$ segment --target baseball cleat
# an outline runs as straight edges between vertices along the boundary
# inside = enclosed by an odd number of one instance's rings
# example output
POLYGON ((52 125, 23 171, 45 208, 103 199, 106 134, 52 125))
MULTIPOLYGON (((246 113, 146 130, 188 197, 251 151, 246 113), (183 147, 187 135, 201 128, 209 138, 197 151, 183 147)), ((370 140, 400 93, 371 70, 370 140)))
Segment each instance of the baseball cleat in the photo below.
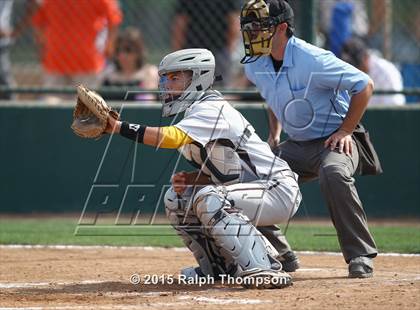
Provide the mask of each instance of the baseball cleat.
POLYGON ((276 259, 281 263, 283 267, 282 270, 286 271, 287 272, 294 272, 298 269, 300 268, 300 263, 298 258, 293 251, 289 251, 285 253, 285 254, 277 256, 276 259))
POLYGON ((368 278, 373 276, 373 262, 371 258, 370 258, 362 256, 351 259, 349 265, 349 278, 368 278))
POLYGON ((181 270, 180 274, 186 277, 186 279, 201 277, 205 277, 204 273, 202 272, 200 267, 186 267, 181 270))

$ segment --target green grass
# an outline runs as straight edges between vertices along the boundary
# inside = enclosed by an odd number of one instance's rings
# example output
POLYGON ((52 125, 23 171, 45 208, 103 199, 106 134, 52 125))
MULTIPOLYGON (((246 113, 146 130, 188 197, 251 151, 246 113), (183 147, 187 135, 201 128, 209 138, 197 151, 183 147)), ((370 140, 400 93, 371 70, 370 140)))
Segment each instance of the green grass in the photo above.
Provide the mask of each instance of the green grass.
MULTIPOLYGON (((171 228, 167 226, 146 227, 142 226, 90 228, 86 227, 80 228, 79 235, 75 235, 76 220, 68 218, 54 218, 38 219, 10 218, 8 219, 0 219, 0 244, 57 244, 90 245, 152 246, 182 246, 182 243, 171 228)), ((289 225, 286 235, 290 243, 295 250, 334 251, 340 251, 334 228, 326 224, 308 224, 297 222, 289 225)), ((390 225, 383 224, 379 225, 370 225, 370 229, 381 252, 420 253, 420 230, 418 226, 390 225)))

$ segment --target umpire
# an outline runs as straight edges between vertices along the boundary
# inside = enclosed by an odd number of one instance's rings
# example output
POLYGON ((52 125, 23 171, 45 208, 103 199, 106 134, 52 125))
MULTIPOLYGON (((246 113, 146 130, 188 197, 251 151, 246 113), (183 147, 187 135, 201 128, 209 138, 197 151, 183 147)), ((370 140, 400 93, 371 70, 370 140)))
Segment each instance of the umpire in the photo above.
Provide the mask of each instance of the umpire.
MULTIPOLYGON (((293 171, 299 174, 301 182, 319 178, 320 187, 334 225, 345 261, 349 264, 349 277, 370 277, 374 274, 372 260, 377 254, 376 245, 368 229, 366 216, 356 189, 353 176, 359 166, 359 153, 352 134, 362 117, 373 91, 373 83, 369 76, 337 58, 330 52, 314 46, 294 36, 293 10, 285 0, 250 0, 243 6, 241 14, 241 29, 244 41, 245 57, 241 62, 245 64, 245 71, 248 78, 257 88, 269 106, 269 143, 278 155, 288 162, 293 171), (278 145, 282 128, 288 135, 289 139, 278 145)), ((286 240, 285 247, 289 247, 286 240)))

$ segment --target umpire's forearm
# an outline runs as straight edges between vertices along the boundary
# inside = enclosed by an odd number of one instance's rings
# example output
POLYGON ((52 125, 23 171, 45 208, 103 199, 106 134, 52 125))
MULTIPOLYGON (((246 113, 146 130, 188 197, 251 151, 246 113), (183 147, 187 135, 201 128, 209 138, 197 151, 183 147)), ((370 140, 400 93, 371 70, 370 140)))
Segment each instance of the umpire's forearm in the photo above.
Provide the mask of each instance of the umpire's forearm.
POLYGON ((366 109, 370 98, 373 92, 373 87, 374 85, 372 80, 369 80, 368 85, 360 93, 353 95, 350 104, 349 109, 345 118, 344 119, 340 129, 351 134, 354 130, 361 119, 366 109))

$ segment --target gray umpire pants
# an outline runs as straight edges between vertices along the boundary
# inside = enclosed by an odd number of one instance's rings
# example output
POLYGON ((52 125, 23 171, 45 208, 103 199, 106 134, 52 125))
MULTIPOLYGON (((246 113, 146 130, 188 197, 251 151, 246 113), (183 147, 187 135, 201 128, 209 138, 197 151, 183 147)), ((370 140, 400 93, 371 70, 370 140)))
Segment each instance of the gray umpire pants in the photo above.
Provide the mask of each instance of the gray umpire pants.
MULTIPOLYGON (((355 142, 353 141, 353 151, 351 156, 324 148, 324 143, 325 139, 318 139, 309 141, 301 142, 289 140, 282 142, 274 151, 278 156, 287 161, 292 170, 299 175, 299 183, 313 180, 318 178, 322 194, 327 204, 330 216, 337 232, 339 242, 344 258, 347 263, 353 258, 360 256, 376 257, 377 253, 375 242, 368 228, 366 216, 356 189, 353 176, 357 168, 359 160, 359 156, 355 142)), ((290 248, 284 236, 277 238, 278 248, 284 248, 283 252, 290 248)), ((268 239, 273 243, 274 236, 268 239)), ((277 232, 278 236, 282 234, 277 232)))

